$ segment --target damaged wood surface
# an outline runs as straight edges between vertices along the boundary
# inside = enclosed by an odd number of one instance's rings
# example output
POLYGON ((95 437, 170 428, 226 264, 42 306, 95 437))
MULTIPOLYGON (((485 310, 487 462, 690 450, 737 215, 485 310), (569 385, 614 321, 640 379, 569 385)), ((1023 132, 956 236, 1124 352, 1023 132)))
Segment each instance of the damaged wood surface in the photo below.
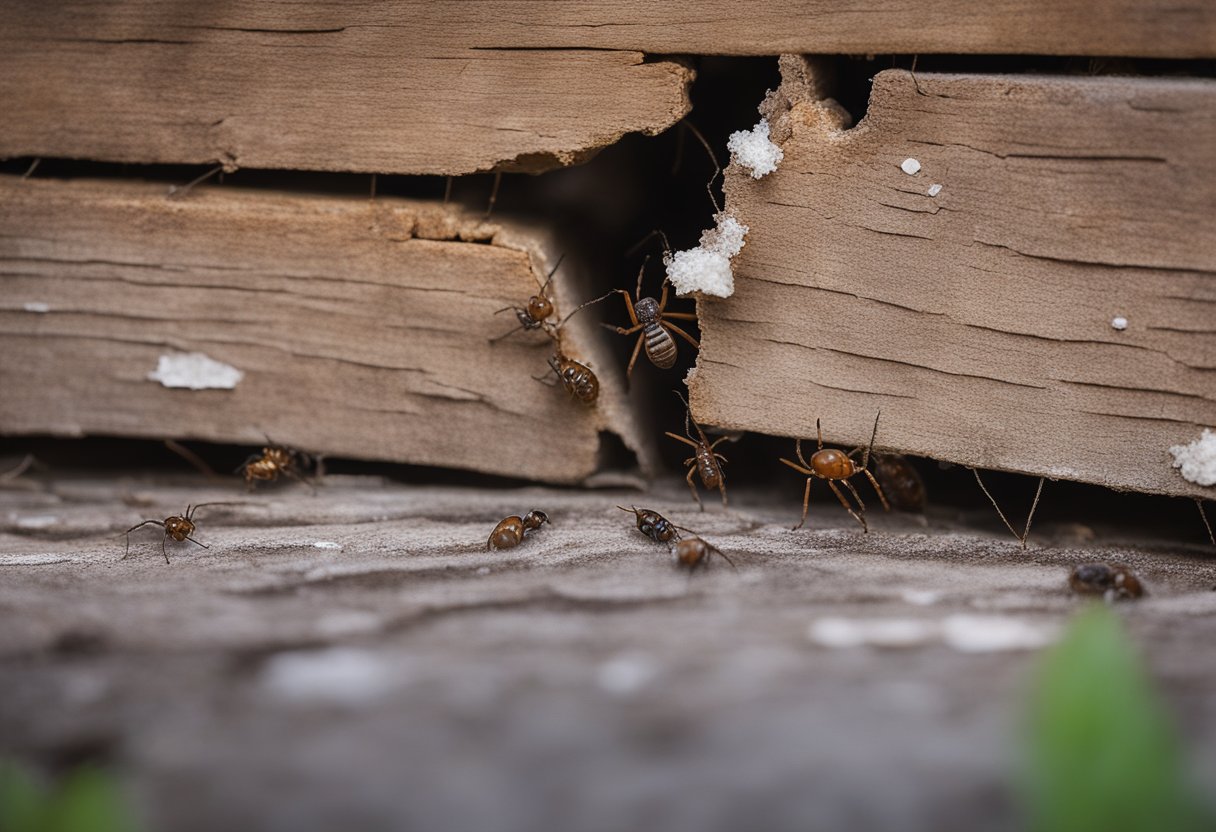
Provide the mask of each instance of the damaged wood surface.
MULTIPOLYGON (((581 482, 600 468, 601 431, 618 434, 647 471, 653 460, 651 446, 634 425, 618 368, 600 348, 590 318, 578 316, 562 331, 563 350, 597 369, 601 386, 599 404, 591 409, 532 379, 545 373, 552 342, 539 332, 517 334, 495 345, 488 340, 518 325, 512 314, 493 314, 504 306, 525 304, 549 270, 548 238, 541 230, 470 218, 436 203, 293 195, 201 186, 182 199, 166 199, 164 186, 111 181, 55 181, 2 177, 0 192, 0 433, 75 436, 93 434, 260 444, 266 436, 311 452, 465 469, 552 482, 581 482)), ((582 300, 577 263, 568 257, 550 287, 560 314, 582 300)))
POLYGON ((648 59, 653 55, 902 54, 1027 54, 1193 58, 1216 56, 1216 6, 1201 0, 1110 0, 1102 4, 1102 26, 1093 25, 1095 8, 1088 0, 1009 0, 980 4, 949 0, 914 3, 880 0, 862 5, 826 0, 750 3, 710 0, 674 5, 622 0, 611 2, 459 2, 356 4, 327 0, 277 4, 249 2, 186 5, 145 0, 75 4, 69 16, 53 5, 28 0, 9 5, 0 39, 0 94, 7 115, 0 133, 0 156, 53 156, 142 163, 217 163, 225 166, 418 174, 463 174, 495 168, 536 172, 580 161, 629 132, 658 133, 686 114, 692 72, 677 61, 648 59))
POLYGON ((916 74, 893 70, 877 75, 867 116, 852 130, 836 102, 816 100, 814 72, 801 59, 783 58, 784 86, 765 103, 785 158, 777 172, 757 182, 734 168, 727 175, 728 208, 751 230, 736 265, 737 290, 733 298, 700 300, 702 348, 691 389, 695 418, 708 425, 812 438, 820 416, 827 440, 851 446, 865 444, 881 408, 877 446, 947 461, 1147 492, 1212 497, 1212 489, 1188 483, 1171 465, 1170 446, 1191 442, 1216 421, 1216 182, 1216 83, 1209 81, 916 74), (920 162, 915 176, 900 168, 908 158, 920 162))
POLYGON ((735 559, 689 577, 615 505, 638 502, 637 492, 408 486, 369 477, 330 477, 314 496, 304 487, 268 488, 250 497, 194 477, 72 476, 59 471, 0 485, 0 754, 25 763, 88 758, 109 765, 134 796, 150 830, 264 829, 595 830, 916 830, 1017 828, 1010 788, 1010 747, 1039 649, 1089 602, 1064 589, 1071 566, 1100 559, 1128 563, 1150 592, 1120 611, 1172 707, 1200 783, 1216 772, 1215 666, 1195 659, 1216 637, 1216 566, 1200 546, 1129 546, 1098 528, 1090 545, 1040 545, 1053 534, 1044 523, 1025 552, 996 525, 988 535, 958 524, 954 509, 928 519, 875 513, 873 533, 863 536, 839 505, 816 505, 815 529, 790 532, 797 497, 738 489, 730 511, 697 512, 678 477, 645 495, 646 504, 698 532, 735 559), (211 548, 173 545, 165 565, 155 528, 138 532, 124 561, 122 532, 139 520, 181 510, 187 502, 245 501, 200 509, 198 537, 211 548), (553 523, 516 549, 486 553, 483 542, 500 517, 535 507, 548 511, 553 523))
POLYGON ((482 44, 473 33, 500 17, 487 5, 302 3, 287 11, 279 3, 167 4, 147 0, 75 5, 70 13, 33 1, 9 6, 0 40, 0 99, 6 103, 4 125, 0 129, 0 156, 49 156, 145 163, 218 163, 230 170, 240 167, 419 174, 463 174, 493 169, 536 172, 581 161, 630 132, 661 133, 689 110, 687 91, 693 72, 674 61, 647 61, 638 50, 501 48, 482 44))

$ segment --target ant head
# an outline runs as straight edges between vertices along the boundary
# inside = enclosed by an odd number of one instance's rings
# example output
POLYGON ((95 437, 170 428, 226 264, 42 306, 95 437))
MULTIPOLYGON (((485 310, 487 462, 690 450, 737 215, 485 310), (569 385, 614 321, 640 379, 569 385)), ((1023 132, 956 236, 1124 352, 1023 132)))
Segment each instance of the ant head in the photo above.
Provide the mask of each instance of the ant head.
POLYGON ((546 513, 539 510, 531 510, 523 519, 523 524, 526 529, 538 529, 544 523, 550 522, 546 513))
POLYGON ((658 301, 651 297, 645 297, 638 300, 635 305, 635 312, 640 323, 650 323, 658 320, 660 314, 658 301))
POLYGON ((543 293, 530 298, 527 309, 531 318, 538 321, 543 320, 551 316, 554 310, 553 304, 543 293))

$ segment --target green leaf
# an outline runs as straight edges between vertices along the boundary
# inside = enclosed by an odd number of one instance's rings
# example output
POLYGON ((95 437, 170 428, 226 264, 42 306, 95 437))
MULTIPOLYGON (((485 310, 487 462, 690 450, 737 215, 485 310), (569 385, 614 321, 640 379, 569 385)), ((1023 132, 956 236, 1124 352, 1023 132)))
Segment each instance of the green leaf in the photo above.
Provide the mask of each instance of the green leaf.
POLYGON ((1094 604, 1073 621, 1061 642, 1045 655, 1030 706, 1023 788, 1030 829, 1035 832, 1191 832, 1210 828, 1188 783, 1174 728, 1127 636, 1119 618, 1104 605, 1094 604))

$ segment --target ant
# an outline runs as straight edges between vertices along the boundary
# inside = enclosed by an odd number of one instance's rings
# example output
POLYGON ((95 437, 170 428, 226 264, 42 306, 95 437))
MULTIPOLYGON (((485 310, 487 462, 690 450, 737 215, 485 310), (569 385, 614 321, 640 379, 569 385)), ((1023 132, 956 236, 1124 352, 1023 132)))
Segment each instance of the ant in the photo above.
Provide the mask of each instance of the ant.
POLYGON ((669 431, 664 432, 667 436, 694 448, 694 456, 684 460, 683 465, 690 466, 686 479, 688 485, 702 512, 704 506, 693 481, 693 475, 699 473, 703 486, 708 490, 719 489, 724 509, 727 505, 727 497, 721 463, 728 461, 724 456, 715 452, 713 448, 730 437, 725 436, 718 438, 711 444, 700 426, 692 419, 688 402, 679 392, 675 391, 678 398, 685 404, 687 439, 669 431), (697 429, 698 437, 692 437, 689 423, 697 429))
POLYGON ((924 482, 917 470, 905 456, 897 454, 874 454, 875 473, 892 505, 899 510, 913 512, 918 511, 923 512, 926 504, 926 494, 924 482))
POLYGON ((863 455, 860 467, 853 461, 852 456, 863 449, 859 447, 847 453, 837 449, 824 449, 820 419, 816 420, 818 448, 809 462, 803 457, 800 437, 796 442, 796 454, 800 465, 784 458, 779 459, 782 463, 807 476, 801 520, 792 530, 797 530, 803 526, 807 517, 811 484, 815 478, 824 479, 849 513, 863 527, 863 532, 868 533, 868 525, 865 519, 866 508, 858 492, 849 479, 859 473, 863 473, 869 480, 879 497, 885 510, 889 511, 890 507, 878 482, 868 468, 868 464, 876 436, 881 410, 875 420, 871 440, 863 455), (838 487, 836 482, 842 482, 849 490, 860 508, 860 515, 854 510, 838 487))
POLYGON ((1145 593, 1139 580, 1128 566, 1120 564, 1111 564, 1097 563, 1076 566, 1069 575, 1069 584, 1072 590, 1078 594, 1103 595, 1109 600, 1120 599, 1133 599, 1141 597, 1145 593))
POLYGON ((188 506, 183 516, 170 516, 162 521, 152 519, 146 520, 128 529, 126 533, 126 548, 123 559, 129 556, 129 539, 132 532, 142 527, 151 524, 163 527, 162 550, 167 565, 171 562, 167 554, 166 541, 171 538, 177 542, 189 541, 204 548, 210 548, 190 536, 196 530, 196 525, 193 520, 193 516, 197 509, 204 506, 225 505, 230 503, 206 503, 188 506))
MULTIPOLYGON (((571 398, 577 399, 589 407, 595 405, 599 392, 599 381, 593 370, 588 366, 565 355, 558 348, 548 360, 548 364, 571 398)), ((542 382, 548 374, 533 378, 542 382)))
POLYGON ((640 509, 632 506, 628 508, 618 505, 617 508, 623 511, 632 511, 635 515, 638 530, 657 543, 669 543, 674 540, 680 540, 680 535, 676 526, 660 514, 650 509, 640 509))
POLYGON ((274 444, 267 436, 267 444, 260 453, 251 455, 235 472, 243 474, 248 491, 253 491, 255 480, 276 481, 280 474, 312 486, 299 472, 299 461, 311 465, 312 457, 307 453, 283 446, 274 444))
POLYGON ((495 315, 508 311, 514 311, 520 325, 501 335, 489 340, 491 344, 507 337, 521 330, 531 331, 542 327, 554 311, 554 305, 547 293, 548 286, 564 258, 564 253, 557 261, 547 276, 538 293, 530 298, 526 307, 509 306, 495 311, 495 315))
POLYGON ((487 550, 512 548, 518 545, 529 532, 539 530, 544 523, 550 522, 546 513, 539 510, 533 510, 524 516, 513 515, 504 519, 496 525, 487 542, 487 550))
MULTIPOLYGON (((645 268, 649 259, 648 255, 639 270, 635 292, 636 304, 625 289, 613 290, 623 296, 632 326, 627 328, 606 324, 602 325, 622 335, 630 335, 641 330, 627 368, 626 378, 628 382, 644 343, 647 357, 653 365, 661 369, 668 369, 674 366, 677 356, 677 345, 671 333, 679 335, 694 347, 699 349, 699 342, 685 331, 672 323, 670 319, 697 321, 696 313, 666 312, 670 286, 668 281, 664 278, 660 300, 640 296, 645 268)), ((665 250, 670 250, 665 234, 659 231, 663 238, 665 250)))
POLYGON ((719 549, 696 535, 679 540, 676 546, 676 556, 678 565, 688 568, 691 574, 699 566, 708 567, 711 554, 717 554, 727 561, 733 569, 737 569, 732 559, 719 549))

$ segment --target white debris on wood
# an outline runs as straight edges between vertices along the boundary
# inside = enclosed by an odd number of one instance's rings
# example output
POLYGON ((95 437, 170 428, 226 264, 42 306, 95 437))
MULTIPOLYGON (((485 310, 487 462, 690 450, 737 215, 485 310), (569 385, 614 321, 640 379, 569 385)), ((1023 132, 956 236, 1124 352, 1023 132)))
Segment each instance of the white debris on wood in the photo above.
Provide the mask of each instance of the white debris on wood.
POLYGON ((733 295, 734 283, 730 260, 740 252, 744 245, 748 227, 739 222, 734 216, 724 211, 715 216, 716 227, 702 232, 699 247, 663 255, 667 278, 680 296, 699 291, 706 295, 725 298, 733 295))
POLYGON ((1111 319, 1110 325, 1114 329, 1120 331, 1126 330, 1128 326, 1128 321, 1126 317, 1122 316, 1117 316, 1111 319))
POLYGON ((313 544, 314 548, 332 550, 338 550, 342 549, 341 544, 329 541, 318 541, 313 544))
POLYGON ((927 192, 929 197, 935 197, 943 190, 943 185, 937 183, 933 183, 929 188, 927 192))
POLYGON ((190 353, 167 354, 160 356, 156 370, 148 374, 147 378, 152 381, 157 381, 167 388, 182 388, 194 390, 213 389, 233 389, 244 378, 244 373, 236 368, 222 362, 217 361, 202 353, 192 352, 190 353))
POLYGON ((1216 432, 1204 427, 1200 438, 1185 445, 1172 446, 1169 450, 1174 458, 1173 467, 1181 469, 1181 476, 1188 481, 1203 486, 1216 486, 1216 432))
POLYGON ((50 305, 44 302, 27 302, 23 304, 23 308, 25 311, 44 314, 50 312, 50 305))
POLYGON ((271 694, 282 700, 304 704, 327 704, 351 706, 366 705, 379 699, 392 689, 394 680, 387 664, 370 651, 351 648, 331 648, 320 650, 298 651, 276 654, 268 661, 262 679, 263 686, 271 694))
POLYGON ((736 131, 729 136, 727 146, 733 162, 749 170, 753 179, 758 179, 775 171, 783 158, 783 150, 770 140, 770 125, 766 118, 762 118, 751 131, 736 131))
POLYGON ((907 175, 916 175, 921 169, 921 164, 916 158, 906 158, 901 164, 901 168, 907 175))

